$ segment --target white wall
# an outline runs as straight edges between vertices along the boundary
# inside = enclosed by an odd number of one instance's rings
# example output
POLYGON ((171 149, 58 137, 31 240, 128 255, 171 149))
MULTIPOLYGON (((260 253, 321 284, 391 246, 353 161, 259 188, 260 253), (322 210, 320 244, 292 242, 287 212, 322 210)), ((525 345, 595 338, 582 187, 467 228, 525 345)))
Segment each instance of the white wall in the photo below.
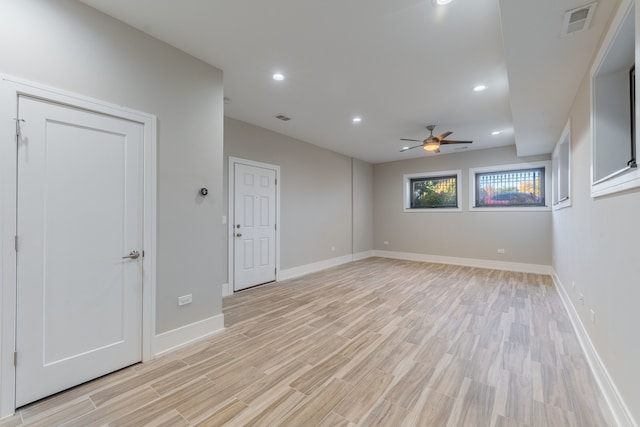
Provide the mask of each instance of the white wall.
MULTIPOLYGON (((360 253, 372 249, 369 239, 371 234, 372 212, 366 207, 371 193, 370 181, 356 197, 352 200, 352 179, 357 182, 366 181, 372 165, 356 160, 353 170, 351 158, 235 119, 225 118, 225 158, 230 156, 277 165, 281 167, 280 194, 280 219, 281 255, 280 266, 283 271, 332 259, 351 256, 355 245, 360 253)), ((225 186, 229 176, 225 173, 225 186)), ((225 196, 225 207, 229 200, 225 196)))
POLYGON ((374 165, 374 249, 395 252, 513 263, 521 263, 548 266, 552 263, 550 253, 551 213, 547 211, 529 212, 469 212, 469 168, 520 163, 527 161, 548 160, 549 156, 517 158, 514 145, 507 147, 435 156, 429 155, 414 159, 374 165), (403 174, 455 170, 462 169, 462 212, 403 212, 403 174), (497 254, 498 248, 506 250, 504 254, 497 254))
POLYGON ((221 222, 222 210, 223 92, 222 72, 93 9, 74 1, 58 0, 3 0, 0 16, 0 72, 153 114, 158 117, 157 277, 156 332, 161 333, 221 314, 221 285, 226 282, 226 232, 221 222), (177 296, 192 293, 194 304, 177 308, 177 296), (199 187, 208 187, 210 191, 208 198, 201 199, 197 194, 199 187))
POLYGON ((588 76, 581 86, 571 111, 571 207, 554 212, 552 232, 553 240, 553 266, 558 277, 605 367, 636 422, 640 421, 640 335, 637 330, 640 323, 640 250, 639 246, 640 238, 640 190, 594 199, 590 197, 590 173, 591 145, 589 96, 590 86, 588 76), (595 322, 591 321, 590 309, 595 310, 595 322), (584 305, 579 302, 581 292, 584 296, 584 305))

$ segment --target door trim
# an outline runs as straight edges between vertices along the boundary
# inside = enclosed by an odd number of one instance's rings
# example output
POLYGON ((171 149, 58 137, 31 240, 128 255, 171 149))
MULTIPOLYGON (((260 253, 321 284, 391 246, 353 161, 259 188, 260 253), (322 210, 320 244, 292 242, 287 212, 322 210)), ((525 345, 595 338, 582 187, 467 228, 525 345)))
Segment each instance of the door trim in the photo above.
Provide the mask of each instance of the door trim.
POLYGON ((266 163, 239 158, 229 156, 228 173, 228 275, 228 293, 222 297, 233 294, 235 288, 234 275, 235 262, 234 241, 234 226, 233 221, 234 217, 235 197, 234 187, 235 181, 235 164, 240 164, 267 169, 275 170, 276 174, 276 225, 276 240, 275 257, 276 271, 275 280, 279 282, 280 266, 280 231, 281 227, 280 220, 280 166, 266 163))
POLYGON ((156 162, 157 158, 156 143, 156 117, 150 114, 122 107, 99 100, 5 75, 0 75, 0 272, 0 383, 0 418, 11 415, 15 412, 15 371, 13 354, 16 342, 16 256, 14 239, 17 221, 16 213, 17 175, 16 125, 15 121, 18 95, 25 95, 141 123, 144 127, 143 182, 143 243, 144 257, 142 261, 143 274, 142 293, 142 361, 151 360, 154 356, 153 342, 155 326, 156 248, 156 162))

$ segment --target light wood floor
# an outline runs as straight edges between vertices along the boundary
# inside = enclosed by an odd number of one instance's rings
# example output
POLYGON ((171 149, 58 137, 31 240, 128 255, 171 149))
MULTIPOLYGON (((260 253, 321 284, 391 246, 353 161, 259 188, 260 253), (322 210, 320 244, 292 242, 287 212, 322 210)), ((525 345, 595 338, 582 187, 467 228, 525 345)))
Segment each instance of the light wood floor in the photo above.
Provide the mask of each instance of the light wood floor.
POLYGON ((587 426, 602 427, 615 425, 597 387, 557 293, 548 276, 373 258, 300 278, 244 291, 224 299, 226 330, 213 337, 146 364, 133 366, 21 409, 13 418, 0 422, 0 427, 25 425, 34 426, 191 426, 357 426, 587 426))

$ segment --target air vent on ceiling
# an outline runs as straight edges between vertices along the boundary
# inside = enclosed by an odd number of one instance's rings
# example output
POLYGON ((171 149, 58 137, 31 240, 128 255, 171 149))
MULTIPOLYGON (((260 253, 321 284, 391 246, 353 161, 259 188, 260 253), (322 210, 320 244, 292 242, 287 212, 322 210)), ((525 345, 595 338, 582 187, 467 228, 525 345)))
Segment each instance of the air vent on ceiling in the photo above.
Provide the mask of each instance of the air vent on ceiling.
POLYGON ((597 2, 594 2, 565 12, 561 32, 561 37, 583 31, 588 29, 594 14, 597 2))
POLYGON ((291 118, 286 116, 282 114, 279 114, 274 117, 280 120, 285 121, 285 122, 291 120, 291 118))

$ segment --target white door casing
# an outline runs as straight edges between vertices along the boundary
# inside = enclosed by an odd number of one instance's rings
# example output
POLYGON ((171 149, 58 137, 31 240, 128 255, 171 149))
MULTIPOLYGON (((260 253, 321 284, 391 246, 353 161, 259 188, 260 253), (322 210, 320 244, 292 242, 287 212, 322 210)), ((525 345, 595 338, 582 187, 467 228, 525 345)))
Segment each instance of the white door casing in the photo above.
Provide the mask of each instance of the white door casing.
POLYGON ((18 106, 21 131, 18 137, 17 266, 17 295, 16 350, 20 359, 16 369, 16 405, 20 406, 129 365, 141 361, 142 267, 138 254, 142 253, 142 199, 143 124, 32 98, 20 96, 18 106), (122 258, 131 252, 133 258, 122 258))
POLYGON ((233 174, 230 187, 230 204, 234 204, 230 215, 231 221, 231 234, 233 266, 233 287, 235 291, 276 280, 278 251, 277 237, 278 201, 277 180, 280 169, 276 166, 232 159, 230 163, 230 175, 233 174))
MULTIPOLYGON (((17 130, 16 125, 18 97, 22 95, 56 104, 62 104, 77 110, 84 110, 136 123, 142 127, 142 146, 138 153, 140 164, 143 170, 142 181, 138 181, 138 188, 144 196, 139 202, 138 239, 141 238, 139 251, 144 250, 145 256, 135 260, 117 260, 131 263, 121 267, 123 271, 134 270, 143 283, 142 289, 138 288, 138 317, 142 317, 142 327, 137 328, 137 354, 141 352, 143 361, 152 360, 154 352, 155 307, 153 303, 155 299, 156 183, 156 118, 152 115, 110 104, 95 99, 5 75, 0 75, 0 166, 0 314, 0 418, 12 414, 16 406, 16 368, 14 364, 14 352, 16 345, 17 291, 17 253, 14 247, 14 237, 19 229, 17 211, 18 188, 17 179, 18 161, 17 130)), ((66 346, 50 350, 46 355, 52 366, 73 352, 98 346, 92 337, 74 349, 66 346)), ((78 199, 90 202, 92 196, 82 197, 92 191, 97 194, 106 189, 88 188, 87 182, 74 183, 78 199)), ((72 246, 72 239, 56 237, 63 247, 50 251, 50 260, 67 256, 67 246, 72 246)), ((63 160, 70 146, 60 146, 47 154, 54 163, 63 160)), ((90 257, 93 247, 83 249, 74 248, 75 259, 79 264, 90 257)), ((73 182, 73 170, 65 170, 67 176, 61 180, 43 183, 50 187, 63 184, 65 179, 73 182)), ((18 236, 18 247, 26 249, 27 237, 18 236)), ((83 288, 78 287, 72 297, 81 302, 83 288)), ((46 273, 54 276, 59 275, 62 269, 47 268, 46 273)), ((95 323, 83 328, 73 324, 77 331, 89 331, 95 323)), ((19 351, 17 357, 18 367, 24 360, 25 354, 19 351)), ((59 203, 64 197, 53 197, 47 206, 55 206, 55 198, 59 203)), ((60 299, 60 293, 49 292, 47 298, 60 299)), ((57 332, 53 324, 47 326, 53 338, 57 332)), ((84 267, 72 270, 74 278, 80 275, 84 267)), ((29 132, 29 122, 21 122, 23 131, 29 132)), ((60 318, 59 313, 47 312, 47 316, 60 318)), ((73 223, 71 217, 64 217, 61 222, 73 223)), ((80 305, 90 311, 96 306, 80 305)), ((102 315, 98 311, 92 310, 95 316, 102 315)), ((59 127, 56 131, 72 131, 59 127)), ((25 195, 21 194, 20 199, 24 200, 25 195)), ((56 240, 49 237, 48 242, 56 240)))

